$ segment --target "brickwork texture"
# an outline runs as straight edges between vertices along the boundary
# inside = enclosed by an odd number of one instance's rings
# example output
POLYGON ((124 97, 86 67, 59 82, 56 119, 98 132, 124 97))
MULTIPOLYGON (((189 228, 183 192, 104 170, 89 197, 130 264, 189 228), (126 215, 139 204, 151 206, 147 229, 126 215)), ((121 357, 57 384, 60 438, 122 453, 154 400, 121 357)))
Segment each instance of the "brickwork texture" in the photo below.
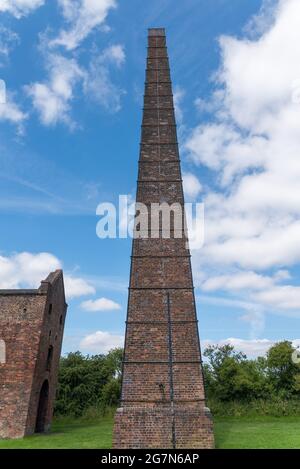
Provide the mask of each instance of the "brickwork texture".
MULTIPOLYGON (((196 311, 188 240, 182 229, 182 237, 177 240, 173 232, 169 238, 165 238, 159 225, 157 239, 134 239, 133 244, 123 370, 121 405, 116 414, 113 440, 114 448, 212 448, 214 444, 213 427, 210 413, 206 406, 196 311)), ((137 192, 137 201, 149 205, 153 203, 178 203, 183 207, 184 201, 169 64, 164 29, 149 29, 148 51, 137 192)))
POLYGON ((65 318, 67 307, 65 300, 63 277, 62 270, 50 274, 46 280, 41 282, 40 288, 36 290, 0 290, 0 340, 3 345, 2 356, 0 363, 0 438, 20 438, 34 433, 47 431, 50 427, 57 384, 59 362, 61 351, 65 318))

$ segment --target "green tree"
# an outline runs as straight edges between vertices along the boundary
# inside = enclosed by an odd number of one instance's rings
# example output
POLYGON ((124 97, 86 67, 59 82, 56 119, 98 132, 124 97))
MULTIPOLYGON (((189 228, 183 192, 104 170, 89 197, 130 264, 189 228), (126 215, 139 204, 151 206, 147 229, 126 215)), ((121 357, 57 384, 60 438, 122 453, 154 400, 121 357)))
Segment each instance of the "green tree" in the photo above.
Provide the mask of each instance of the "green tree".
POLYGON ((121 366, 122 358, 122 349, 114 349, 106 355, 85 356, 78 352, 69 354, 65 357, 61 358, 59 373, 59 381, 55 411, 58 414, 70 414, 78 416, 90 407, 99 406, 116 405, 118 401, 120 393, 121 366))
POLYGON ((228 344, 223 346, 213 346, 209 347, 205 350, 204 355, 209 361, 204 366, 204 373, 207 393, 209 397, 214 397, 222 401, 241 400, 264 397, 268 394, 268 389, 265 371, 265 360, 248 360, 245 354, 235 351, 233 346, 228 344))
POLYGON ((292 361, 292 356, 295 349, 290 341, 283 341, 276 344, 270 348, 267 354, 267 364, 269 379, 276 392, 288 397, 291 394, 297 390, 297 382, 298 380, 297 375, 299 372, 299 366, 292 361))
POLYGON ((123 356, 123 349, 118 348, 110 351, 106 357, 106 361, 105 364, 109 373, 110 378, 104 386, 103 385, 101 396, 101 401, 104 406, 109 406, 109 407, 118 405, 120 399, 121 389, 122 362, 123 356))

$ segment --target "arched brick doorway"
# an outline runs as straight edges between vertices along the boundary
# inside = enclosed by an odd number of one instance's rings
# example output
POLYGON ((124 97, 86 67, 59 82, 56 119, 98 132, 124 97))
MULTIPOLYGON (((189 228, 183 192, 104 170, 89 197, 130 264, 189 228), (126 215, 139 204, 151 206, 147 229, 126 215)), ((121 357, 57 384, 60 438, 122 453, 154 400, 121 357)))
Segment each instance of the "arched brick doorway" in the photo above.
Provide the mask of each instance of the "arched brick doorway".
POLYGON ((45 430, 46 421, 47 417, 48 404, 49 392, 49 384, 48 380, 45 380, 41 388, 39 401, 37 415, 35 431, 37 433, 43 433, 45 430))

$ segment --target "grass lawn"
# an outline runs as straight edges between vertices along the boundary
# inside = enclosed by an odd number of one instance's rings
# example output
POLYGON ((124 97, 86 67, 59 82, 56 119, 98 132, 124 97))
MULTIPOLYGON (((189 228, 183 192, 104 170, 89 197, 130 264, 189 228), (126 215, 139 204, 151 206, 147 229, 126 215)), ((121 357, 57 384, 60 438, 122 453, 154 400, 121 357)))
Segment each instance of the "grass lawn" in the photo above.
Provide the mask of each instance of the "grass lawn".
POLYGON ((300 417, 262 417, 253 418, 249 417, 221 418, 215 418, 215 435, 217 448, 232 449, 300 449, 300 417))
MULTIPOLYGON (((259 417, 255 418, 245 417, 221 418, 215 417, 215 426, 216 448, 248 448, 252 449, 259 448, 300 448, 300 417, 259 417)), ((100 420, 94 420, 85 422, 67 419, 55 421, 52 428, 52 433, 47 435, 37 435, 20 440, 0 441, 0 448, 11 449, 60 449, 64 448, 71 449, 107 449, 111 448, 112 435, 112 424, 113 420, 110 415, 109 417, 104 417, 100 420)))

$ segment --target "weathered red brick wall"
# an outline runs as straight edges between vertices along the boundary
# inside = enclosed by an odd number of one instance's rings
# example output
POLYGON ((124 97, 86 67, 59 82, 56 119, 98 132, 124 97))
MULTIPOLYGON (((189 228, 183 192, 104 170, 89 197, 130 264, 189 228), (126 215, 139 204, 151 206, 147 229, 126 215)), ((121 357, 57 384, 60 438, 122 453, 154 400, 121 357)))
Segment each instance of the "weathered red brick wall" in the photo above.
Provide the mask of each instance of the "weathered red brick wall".
MULTIPOLYGON (((182 238, 177 240, 171 225, 171 238, 167 238, 158 225, 157 239, 135 239, 133 245, 124 359, 123 368, 122 401, 115 418, 114 437, 114 448, 211 448, 214 444, 213 429, 210 414, 205 405, 205 397, 190 257, 187 240, 182 228, 182 238)), ((149 205, 155 203, 179 203, 183 210, 184 202, 170 74, 164 30, 150 30, 149 37, 139 171, 137 193, 137 201, 149 205)), ((137 226, 149 236, 149 226, 144 225, 145 218, 149 221, 148 217, 143 217, 143 227, 137 226)))
MULTIPOLYGON (((154 448, 163 449, 173 449, 173 438, 172 434, 173 418, 171 409, 169 404, 161 404, 153 406, 147 405, 126 406, 118 409, 115 419, 115 424, 114 443, 116 448, 137 449, 154 448)), ((214 440, 211 416, 202 405, 197 405, 190 407, 186 404, 181 406, 177 405, 174 409, 175 419, 175 449, 210 449, 214 447, 214 440)))
POLYGON ((27 422, 26 434, 30 434, 34 432, 36 420, 36 410, 38 406, 39 396, 43 382, 47 379, 49 383, 49 402, 45 426, 45 430, 50 428, 57 385, 59 361, 61 353, 66 310, 64 287, 62 275, 51 275, 47 282, 42 283, 42 289, 44 289, 47 295, 46 306, 44 311, 42 328, 40 338, 38 357, 35 369, 27 422), (53 348, 53 353, 52 362, 50 370, 46 370, 48 352, 51 345, 53 348))
POLYGON ((6 349, 6 362, 0 365, 0 438, 17 438, 34 433, 35 430, 40 391, 45 380, 49 380, 49 396, 45 430, 50 426, 57 381, 58 367, 62 341, 66 309, 62 273, 59 271, 50 275, 38 290, 12 291, 0 291, 0 339, 5 341, 6 349), (53 346, 53 353, 51 370, 46 369, 49 346, 53 346), (50 314, 50 303, 52 305, 50 314))
POLYGON ((42 316, 41 312, 45 307, 45 296, 29 295, 0 294, 0 338, 5 341, 6 347, 6 363, 0 366, 0 438, 6 438, 21 437, 25 434, 27 416, 35 364, 38 353, 42 316))

